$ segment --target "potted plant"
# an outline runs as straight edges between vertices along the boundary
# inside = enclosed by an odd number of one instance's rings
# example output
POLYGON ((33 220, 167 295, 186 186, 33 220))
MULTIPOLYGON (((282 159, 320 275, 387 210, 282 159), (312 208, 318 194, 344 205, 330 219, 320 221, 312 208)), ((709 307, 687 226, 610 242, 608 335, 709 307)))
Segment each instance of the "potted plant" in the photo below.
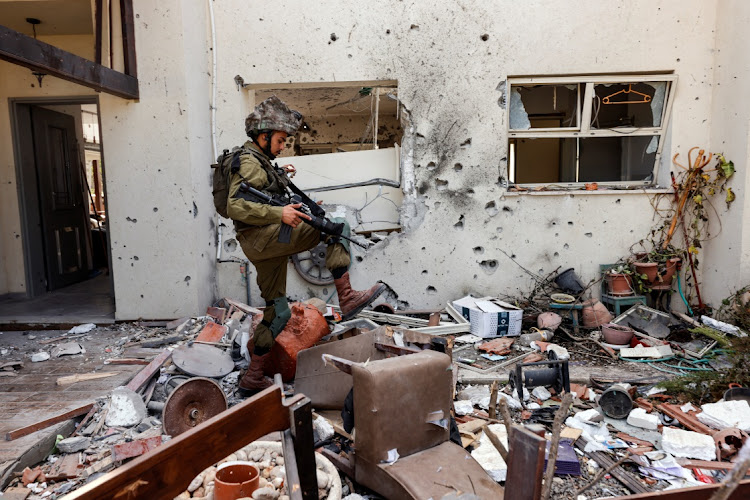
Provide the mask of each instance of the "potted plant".
POLYGON ((619 297, 633 295, 634 291, 633 272, 631 268, 625 264, 620 264, 609 269, 604 275, 609 294, 610 295, 619 297))
POLYGON ((650 292, 656 290, 671 290, 673 280, 682 260, 681 256, 683 252, 670 245, 663 250, 656 244, 651 251, 636 254, 636 259, 632 264, 634 271, 635 282, 639 292, 650 292))

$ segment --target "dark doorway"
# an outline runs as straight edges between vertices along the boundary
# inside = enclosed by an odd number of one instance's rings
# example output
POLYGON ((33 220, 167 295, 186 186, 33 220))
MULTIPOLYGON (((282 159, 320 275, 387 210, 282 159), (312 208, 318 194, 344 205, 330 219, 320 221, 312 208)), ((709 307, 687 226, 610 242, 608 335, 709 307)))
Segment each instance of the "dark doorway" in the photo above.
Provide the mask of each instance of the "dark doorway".
MULTIPOLYGON (((12 117, 16 158, 27 292, 25 297, 12 297, 13 309, 18 315, 25 305, 31 307, 42 298, 44 304, 55 303, 55 296, 67 297, 75 284, 78 315, 88 317, 113 317, 114 308, 113 291, 109 262, 109 246, 106 228, 106 199, 104 192, 102 152, 98 131, 98 109, 96 97, 40 101, 11 100, 12 117), (91 290, 90 300, 86 300, 88 286, 91 290)), ((5 309, 11 305, 9 296, 0 301, 0 319, 10 319, 5 309)), ((38 311, 39 315, 50 319, 44 311, 38 311)))

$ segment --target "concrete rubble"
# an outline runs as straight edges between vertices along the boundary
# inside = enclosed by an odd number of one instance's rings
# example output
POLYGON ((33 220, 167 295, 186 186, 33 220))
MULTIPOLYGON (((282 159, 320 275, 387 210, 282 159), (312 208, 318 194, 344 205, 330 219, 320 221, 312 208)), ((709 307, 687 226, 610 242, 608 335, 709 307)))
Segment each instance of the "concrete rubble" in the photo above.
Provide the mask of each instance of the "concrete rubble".
MULTIPOLYGON (((561 439, 556 471, 550 487, 558 497, 592 482, 600 470, 629 454, 612 475, 597 479, 583 498, 626 495, 694 485, 708 477, 716 482, 732 467, 696 470, 689 460, 702 460, 721 465, 741 448, 742 431, 750 430, 750 407, 746 400, 686 401, 659 384, 671 378, 653 366, 666 370, 709 365, 699 358, 685 356, 677 363, 669 361, 684 351, 684 339, 671 343, 669 335, 657 345, 645 333, 615 354, 599 341, 598 329, 573 333, 572 317, 558 309, 540 319, 555 342, 542 341, 535 331, 539 314, 528 314, 538 306, 529 304, 520 330, 536 340, 521 343, 511 336, 497 342, 471 332, 470 323, 449 306, 440 312, 437 325, 418 315, 397 311, 379 315, 366 310, 344 327, 337 323, 330 307, 320 301, 314 312, 329 323, 330 333, 308 345, 327 346, 371 332, 378 332, 378 349, 387 349, 387 356, 408 356, 423 349, 443 350, 454 359, 453 415, 430 423, 458 429, 453 442, 463 447, 493 481, 502 484, 512 480, 512 472, 500 451, 509 441, 502 411, 509 413, 511 424, 534 427, 548 439, 561 439), (621 405, 622 419, 605 416, 598 400, 607 389, 616 390, 614 404, 621 405), (571 409, 561 417, 562 426, 552 425, 566 392, 573 396, 571 409), (725 429, 727 442, 718 444, 711 435, 725 429)), ((258 309, 226 299, 222 307, 211 307, 207 316, 180 318, 163 327, 118 326, 103 364, 144 364, 127 387, 114 387, 79 423, 74 434, 58 440, 55 452, 5 485, 6 489, 22 487, 31 492, 30 498, 57 498, 139 456, 155 452, 172 438, 163 428, 163 413, 170 394, 192 377, 181 372, 169 356, 177 349, 200 344, 230 355, 235 368, 215 381, 230 407, 243 401, 236 392, 237 381, 248 364, 246 344, 262 314, 258 309), (151 368, 159 352, 165 361, 151 368), (141 351, 149 353, 146 359, 137 358, 141 351)), ((327 408, 316 408, 312 426, 318 448, 316 477, 321 498, 356 498, 370 493, 361 487, 335 457, 347 457, 353 443, 340 414, 327 408)), ((237 461, 253 463, 260 471, 260 486, 251 496, 255 499, 286 499, 284 460, 278 442, 253 442, 186 481, 185 491, 176 498, 213 498, 217 470, 224 464, 237 461)), ((97 335, 97 329, 84 324, 25 356, 33 362, 86 352, 87 335, 97 335)), ((14 352, 3 350, 0 373, 23 371, 23 363, 3 363, 14 352)), ((297 350, 284 354, 285 369, 294 372, 297 350)), ((394 464, 405 460, 397 445, 394 449, 394 464)), ((288 394, 295 390, 292 382, 283 385, 288 394)), ((360 362, 373 362, 368 356, 360 362)))

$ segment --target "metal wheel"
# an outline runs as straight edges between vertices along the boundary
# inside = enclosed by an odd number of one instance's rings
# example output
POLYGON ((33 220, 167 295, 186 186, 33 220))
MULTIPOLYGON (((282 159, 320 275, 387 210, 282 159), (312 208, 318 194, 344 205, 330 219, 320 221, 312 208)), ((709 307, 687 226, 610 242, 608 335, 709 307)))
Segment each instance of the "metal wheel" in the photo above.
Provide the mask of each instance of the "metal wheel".
POLYGON ((327 245, 322 242, 315 247, 308 251, 298 253, 291 257, 294 267, 303 279, 315 285, 329 285, 333 283, 334 279, 331 273, 326 267, 326 257, 327 245))
POLYGON ((166 401, 162 414, 163 430, 172 437, 176 436, 225 411, 228 407, 226 396, 218 383, 211 379, 196 377, 184 382, 174 389, 166 401))

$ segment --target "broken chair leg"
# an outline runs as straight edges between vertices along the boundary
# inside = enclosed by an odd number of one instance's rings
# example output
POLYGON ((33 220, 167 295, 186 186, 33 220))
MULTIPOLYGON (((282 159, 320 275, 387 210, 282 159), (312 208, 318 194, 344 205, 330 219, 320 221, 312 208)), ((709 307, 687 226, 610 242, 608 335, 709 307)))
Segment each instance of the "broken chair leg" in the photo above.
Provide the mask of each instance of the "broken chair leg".
POLYGON ((557 457, 559 443, 562 424, 567 416, 573 400, 573 393, 567 392, 564 396, 560 407, 555 415, 552 431, 552 437, 550 445, 541 498, 543 500, 548 500, 551 492, 551 487, 555 469, 555 464, 557 457))

